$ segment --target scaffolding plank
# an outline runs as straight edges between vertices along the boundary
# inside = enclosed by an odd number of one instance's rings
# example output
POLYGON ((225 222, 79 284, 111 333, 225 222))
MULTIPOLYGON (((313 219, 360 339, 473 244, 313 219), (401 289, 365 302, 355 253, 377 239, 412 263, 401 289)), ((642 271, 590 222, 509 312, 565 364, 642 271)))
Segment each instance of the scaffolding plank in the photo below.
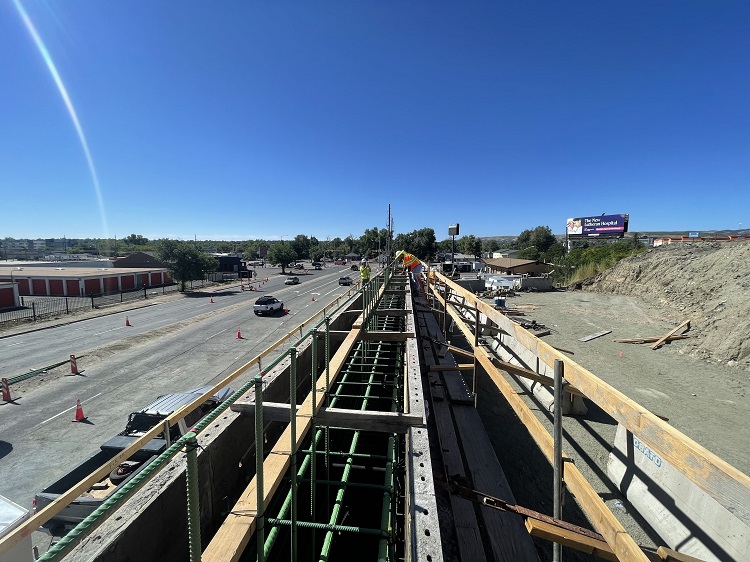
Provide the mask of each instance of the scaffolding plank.
MULTIPOLYGON (((453 406, 453 413, 464 448, 464 452, 474 489, 515 504, 516 502, 504 473, 501 468, 478 412, 472 406, 453 406)), ((535 548, 523 524, 523 519, 514 513, 500 511, 484 505, 481 510, 496 560, 509 562, 521 560, 527 561, 538 560, 535 548)))
MULTIPOLYGON (((454 424, 452 418, 449 404, 438 375, 430 371, 428 375, 432 397, 432 409, 438 431, 438 439, 440 444, 446 476, 450 478, 457 477, 464 479, 466 475, 454 424)), ((482 544, 481 533, 472 501, 451 494, 450 501, 454 524, 461 560, 468 562, 486 560, 486 555, 482 544)), ((423 341, 423 346, 425 361, 428 365, 435 361, 429 343, 423 341)))
MULTIPOLYGON (((316 425, 331 426, 367 431, 405 434, 410 427, 424 427, 425 423, 422 415, 396 412, 388 412, 368 411, 333 408, 322 408, 315 417, 316 425)), ((265 421, 290 422, 290 404, 263 402, 263 415, 265 421)), ((254 417, 255 407, 254 402, 244 401, 238 402, 231 406, 231 410, 254 417)), ((297 413, 298 419, 309 417, 302 413, 297 413)))

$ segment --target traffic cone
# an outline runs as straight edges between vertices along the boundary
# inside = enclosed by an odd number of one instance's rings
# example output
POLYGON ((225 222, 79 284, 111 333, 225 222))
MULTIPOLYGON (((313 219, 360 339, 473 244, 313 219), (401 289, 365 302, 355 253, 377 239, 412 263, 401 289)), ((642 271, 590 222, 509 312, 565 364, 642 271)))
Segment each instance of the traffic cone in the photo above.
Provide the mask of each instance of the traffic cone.
POLYGON ((126 316, 126 320, 125 325, 127 327, 131 326, 130 322, 129 321, 128 316, 126 316))
POLYGON ((79 375, 79 372, 77 368, 77 361, 75 355, 70 355, 70 360, 71 374, 79 375))
POLYGON ((2 378, 2 397, 3 401, 7 402, 11 402, 12 400, 10 392, 9 384, 7 378, 2 378))
POLYGON ((75 422, 79 422, 84 420, 87 419, 83 412, 81 402, 79 397, 77 401, 75 416, 73 420, 71 421, 75 422))
POLYGON ((313 294, 312 297, 311 301, 314 302, 315 300, 315 298, 313 294))
POLYGON ((241 335, 240 329, 238 328, 236 339, 243 339, 241 335))
POLYGON ((210 303, 214 303, 214 301, 212 297, 210 299, 210 303))

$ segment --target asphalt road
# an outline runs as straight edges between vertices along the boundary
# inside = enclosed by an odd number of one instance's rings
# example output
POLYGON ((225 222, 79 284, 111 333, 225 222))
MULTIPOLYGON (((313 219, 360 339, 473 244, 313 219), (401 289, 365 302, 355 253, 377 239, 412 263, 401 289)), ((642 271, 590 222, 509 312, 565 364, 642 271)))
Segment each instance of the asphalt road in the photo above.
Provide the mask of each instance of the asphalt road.
MULTIPOLYGON (((349 289, 338 285, 340 275, 358 276, 347 268, 332 267, 300 276, 300 285, 286 286, 278 270, 268 269, 269 282, 262 285, 261 291, 240 291, 238 287, 192 296, 156 298, 147 306, 141 301, 136 308, 38 331, 23 333, 0 339, 0 370, 4 376, 12 376, 64 360, 72 354, 77 356, 80 375, 71 375, 67 365, 12 386, 14 402, 0 405, 0 494, 23 506, 30 507, 34 494, 98 451, 99 445, 123 429, 129 413, 142 407, 160 395, 218 382, 349 289), (252 311, 252 304, 260 295, 272 294, 283 301, 290 314, 256 317, 252 311), (87 422, 72 423, 77 398, 81 399, 87 422), (126 315, 131 325, 125 326, 126 315)), ((231 385, 236 388, 253 375, 253 371, 231 385)))

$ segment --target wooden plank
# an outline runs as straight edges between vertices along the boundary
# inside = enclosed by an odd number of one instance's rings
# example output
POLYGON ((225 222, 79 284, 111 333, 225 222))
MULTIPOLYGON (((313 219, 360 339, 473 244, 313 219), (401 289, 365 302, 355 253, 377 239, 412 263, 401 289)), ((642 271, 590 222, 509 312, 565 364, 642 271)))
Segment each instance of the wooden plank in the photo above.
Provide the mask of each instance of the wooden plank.
MULTIPOLYGON (((642 406, 547 344, 480 301, 477 305, 490 321, 497 323, 522 345, 531 351, 552 369, 555 358, 565 363, 565 378, 588 398, 635 435, 723 506, 743 520, 750 521, 750 478, 710 451, 659 418, 642 406)), ((471 298, 472 294, 449 280, 444 279, 452 291, 465 293, 471 298)), ((460 324, 461 317, 455 309, 448 307, 449 314, 460 324)), ((467 329, 467 340, 473 341, 473 333, 467 329)), ((608 536, 600 530, 610 544, 608 536)), ((439 300, 445 301, 440 295, 436 295, 439 300)))
MULTIPOLYGON (((421 415, 392 412, 366 411, 334 408, 322 408, 315 417, 316 425, 341 427, 367 431, 405 434, 410 427, 425 427, 425 421, 421 415)), ((264 421, 273 421, 288 422, 290 418, 290 404, 264 402, 263 407, 264 421)), ((247 415, 254 416, 255 406, 254 402, 239 402, 232 405, 231 410, 247 415)), ((297 413, 298 418, 306 417, 304 413, 297 413)))
POLYGON ((660 546, 657 550, 658 560, 662 561, 671 562, 704 562, 703 560, 678 552, 663 546, 660 546))
MULTIPOLYGON (((474 407, 456 405, 451 408, 462 443, 467 466, 474 489, 501 499, 513 504, 516 502, 479 415, 474 407)), ((523 528, 523 519, 516 514, 498 510, 483 505, 480 510, 496 561, 510 562, 539 560, 534 545, 523 528)))
POLYGON ((599 540, 564 529, 543 521, 527 518, 525 524, 529 534, 552 542, 556 542, 564 546, 608 560, 618 562, 618 558, 604 540, 599 540))
MULTIPOLYGON (((447 477, 458 477, 462 479, 466 476, 449 405, 438 375, 430 372, 428 376, 430 392, 432 397, 432 409, 438 431, 438 438, 444 466, 444 472, 447 477)), ((459 552, 463 561, 482 561, 486 559, 479 526, 472 501, 451 494, 450 500, 454 526, 459 552)), ((435 362, 431 349, 424 349, 425 361, 429 364, 435 362)))
POLYGON ((429 370, 434 372, 451 371, 469 370, 473 370, 474 366, 473 364, 460 364, 456 365, 444 364, 439 365, 433 365, 429 366, 429 370))
MULTIPOLYGON (((618 343, 652 343, 657 341, 661 338, 655 337, 648 337, 644 338, 617 339, 611 341, 618 343)), ((674 336, 669 336, 664 339, 665 343, 667 341, 687 339, 691 337, 687 335, 672 335, 674 336)))
POLYGON ((587 342, 605 335, 610 333, 613 331, 611 330, 603 330, 601 331, 581 338, 580 337, 578 341, 585 342, 587 342))
MULTIPOLYGON (((492 356, 492 363, 498 368, 514 375, 519 376, 533 380, 551 388, 554 386, 554 379, 546 375, 543 375, 527 369, 502 360, 496 357, 492 356)), ((566 385, 565 391, 580 396, 584 396, 582 392, 570 385, 566 385)))
POLYGON ((369 331, 360 333, 360 339, 364 341, 396 342, 407 341, 407 340, 415 337, 415 334, 410 332, 382 331, 369 331))
POLYGON ((472 404, 473 406, 474 400, 472 394, 467 386, 463 376, 459 371, 444 371, 442 377, 451 402, 457 404, 472 404))
POLYGON ((690 325, 690 320, 688 319, 661 338, 654 343, 651 348, 654 350, 661 346, 667 338, 677 333, 681 329, 686 328, 684 329, 689 329, 690 325))

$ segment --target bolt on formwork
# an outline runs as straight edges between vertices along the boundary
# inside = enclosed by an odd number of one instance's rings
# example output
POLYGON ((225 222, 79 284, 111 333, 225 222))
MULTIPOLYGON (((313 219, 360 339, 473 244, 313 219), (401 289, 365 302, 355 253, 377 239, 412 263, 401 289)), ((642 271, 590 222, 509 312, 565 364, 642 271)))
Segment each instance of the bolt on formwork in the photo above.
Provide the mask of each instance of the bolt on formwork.
MULTIPOLYGON (((247 548, 245 559, 334 561, 349 560, 355 554, 386 561, 403 557, 404 517, 404 439, 402 435, 377 429, 354 429, 341 422, 320 423, 313 415, 311 434, 297 451, 289 451, 293 458, 279 490, 264 509, 265 535, 263 549, 247 548)), ((326 412, 401 412, 404 398, 405 346, 404 341, 383 341, 363 339, 357 342, 344 363, 335 382, 324 387, 326 412)), ((384 280, 376 278, 362 288, 363 328, 369 332, 400 332, 404 330, 404 284, 392 283, 390 292, 380 291, 384 280), (389 310, 397 310, 400 314, 388 315, 389 310)), ((319 376, 317 363, 318 345, 323 338, 324 370, 330 368, 328 322, 324 330, 313 334, 312 381, 319 376)), ((297 403, 294 393, 297 383, 296 357, 292 349, 290 376, 291 405, 297 403)), ((312 385, 313 396, 320 391, 312 385)))

